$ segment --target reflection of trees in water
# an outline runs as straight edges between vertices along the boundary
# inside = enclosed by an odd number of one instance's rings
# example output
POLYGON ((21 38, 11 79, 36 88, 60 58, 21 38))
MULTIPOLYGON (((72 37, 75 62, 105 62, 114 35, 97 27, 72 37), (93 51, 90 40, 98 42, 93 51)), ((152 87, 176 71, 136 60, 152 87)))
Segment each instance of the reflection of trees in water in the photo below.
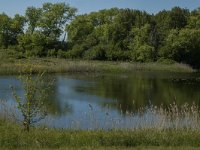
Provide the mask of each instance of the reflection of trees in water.
POLYGON ((151 104, 154 105, 160 105, 167 106, 175 102, 179 105, 186 103, 191 103, 195 102, 196 104, 200 104, 200 92, 199 94, 200 87, 195 83, 192 84, 183 82, 182 81, 176 82, 168 78, 151 78, 138 75, 128 76, 123 77, 115 76, 107 76, 93 77, 95 78, 88 77, 87 80, 96 81, 97 85, 95 87, 91 86, 77 87, 76 90, 84 92, 89 94, 96 95, 106 98, 111 98, 117 102, 111 102, 99 101, 100 105, 104 107, 109 105, 109 107, 117 108, 124 113, 128 111, 130 112, 139 110, 139 108, 147 106, 151 104))
POLYGON ((43 102, 47 110, 47 113, 50 115, 54 115, 58 116, 64 114, 65 114, 72 111, 68 104, 65 104, 64 108, 63 106, 64 105, 59 102, 61 101, 58 101, 57 96, 57 91, 56 93, 57 88, 56 79, 55 81, 55 76, 51 75, 46 75, 43 79, 44 83, 40 83, 42 84, 38 85, 38 88, 41 88, 41 91, 43 87, 44 89, 48 84, 48 90, 44 91, 47 93, 43 93, 46 95, 43 100, 43 102), (48 83, 52 82, 51 83, 51 84, 48 83))
MULTIPOLYGON (((195 103, 200 105, 200 87, 197 82, 188 81, 182 80, 174 80, 167 78, 163 78, 151 77, 135 74, 137 75, 123 75, 125 76, 117 75, 73 75, 73 79, 78 79, 84 81, 88 81, 77 85, 73 87, 76 92, 84 92, 85 94, 99 96, 105 98, 112 99, 112 101, 94 101, 101 106, 116 109, 125 113, 126 111, 131 112, 137 111, 140 107, 148 106, 150 103, 154 105, 160 105, 167 106, 175 101, 179 106, 185 102, 190 103, 196 102, 195 103)), ((47 97, 43 100, 49 114, 59 116, 67 113, 72 112, 72 107, 71 109, 69 105, 66 100, 63 107, 63 101, 59 101, 60 96, 58 90, 59 83, 55 80, 54 83, 50 85, 49 89, 47 92, 47 97)), ((48 83, 52 81, 56 78, 56 75, 48 75, 44 77, 44 82, 48 83)), ((44 88, 46 84, 38 86, 38 88, 44 88)))
MULTIPOLYGON (((57 87, 59 86, 56 79, 58 77, 55 75, 50 74, 52 75, 45 75, 42 79, 43 82, 38 82, 37 85, 38 91, 44 91, 44 90, 42 89, 47 89, 49 90, 45 90, 45 94, 44 92, 45 95, 42 100, 49 115, 54 115, 59 116, 73 111, 72 110, 67 102, 67 100, 64 104, 60 101, 59 100, 59 96, 57 91, 57 87), (53 84, 48 84, 51 83, 53 84)), ((6 105, 9 105, 6 107, 11 107, 14 109, 13 107, 16 106, 13 95, 13 91, 11 90, 10 86, 12 86, 16 92, 16 94, 23 98, 24 96, 24 90, 22 86, 22 83, 17 77, 13 76, 9 77, 5 76, 0 78, 0 100, 5 101, 6 105)))

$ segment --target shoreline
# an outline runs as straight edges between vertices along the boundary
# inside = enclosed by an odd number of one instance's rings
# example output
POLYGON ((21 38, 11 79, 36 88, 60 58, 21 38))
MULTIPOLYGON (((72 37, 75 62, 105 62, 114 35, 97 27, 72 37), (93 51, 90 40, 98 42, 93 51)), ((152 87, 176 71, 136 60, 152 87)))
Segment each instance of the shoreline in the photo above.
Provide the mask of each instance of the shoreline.
POLYGON ((189 66, 184 64, 177 63, 169 64, 165 64, 156 62, 142 63, 132 62, 102 61, 98 61, 76 60, 72 60, 53 58, 32 58, 30 59, 12 59, 5 61, 1 61, 0 66, 0 75, 10 75, 25 74, 31 70, 29 69, 31 69, 33 73, 45 72, 48 73, 113 73, 132 73, 135 71, 155 71, 166 72, 187 73, 193 73, 197 71, 193 69, 189 66))

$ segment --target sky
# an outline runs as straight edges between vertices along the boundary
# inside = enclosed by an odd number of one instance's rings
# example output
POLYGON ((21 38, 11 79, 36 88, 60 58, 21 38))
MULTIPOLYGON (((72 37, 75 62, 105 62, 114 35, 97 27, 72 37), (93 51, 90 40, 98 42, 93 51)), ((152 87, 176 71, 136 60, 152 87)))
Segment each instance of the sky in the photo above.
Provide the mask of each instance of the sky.
POLYGON ((56 3, 57 2, 64 2, 68 3, 72 6, 78 8, 78 14, 88 13, 93 11, 97 11, 102 9, 115 7, 122 8, 128 8, 135 9, 144 10, 150 13, 156 13, 164 9, 168 10, 175 6, 179 6, 183 8, 187 8, 191 10, 195 9, 199 7, 200 7, 200 0, 0 0, 0 13, 4 12, 10 16, 14 16, 16 13, 23 14, 28 6, 30 6, 41 7, 43 3, 48 2, 56 3))

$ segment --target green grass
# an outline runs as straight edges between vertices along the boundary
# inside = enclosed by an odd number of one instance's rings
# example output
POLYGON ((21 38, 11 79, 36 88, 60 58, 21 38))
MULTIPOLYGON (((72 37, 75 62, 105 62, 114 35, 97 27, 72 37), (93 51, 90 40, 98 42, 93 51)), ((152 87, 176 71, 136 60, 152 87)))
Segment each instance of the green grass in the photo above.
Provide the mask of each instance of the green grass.
POLYGON ((102 149, 106 148, 113 149, 146 149, 148 146, 148 149, 174 149, 178 147, 181 149, 186 148, 190 149, 194 149, 200 147, 200 131, 196 130, 166 130, 150 129, 124 130, 122 131, 118 130, 102 131, 98 130, 92 131, 87 131, 65 130, 42 128, 32 128, 30 132, 26 132, 19 126, 15 124, 6 122, 4 121, 0 121, 0 147, 3 149, 25 149, 29 148, 34 149, 92 149, 102 149))
POLYGON ((145 71, 158 71, 179 72, 194 72, 194 70, 190 67, 186 65, 182 64, 175 63, 173 64, 151 63, 146 63, 124 62, 119 62, 99 61, 95 61, 71 60, 52 58, 42 58, 20 59, 15 59, 9 58, 11 59, 1 59, 0 62, 0 73, 1 75, 5 75, 9 74, 9 75, 21 73, 26 73, 31 67, 34 73, 36 73, 45 71, 48 73, 61 73, 74 72, 72 73, 79 72, 93 72, 91 73, 99 72, 124 72, 145 71))
MULTIPOLYGON (((130 148, 120 147, 102 147, 96 148, 92 147, 88 147, 72 148, 66 147, 64 148, 60 148, 57 150, 78 150, 76 149, 81 150, 199 150, 200 148, 196 147, 197 148, 193 147, 134 147, 130 148)), ((25 148, 21 150, 39 150, 35 148, 36 149, 32 148, 25 148)), ((44 148, 45 149, 43 149, 42 147, 42 150, 49 150, 44 148)))

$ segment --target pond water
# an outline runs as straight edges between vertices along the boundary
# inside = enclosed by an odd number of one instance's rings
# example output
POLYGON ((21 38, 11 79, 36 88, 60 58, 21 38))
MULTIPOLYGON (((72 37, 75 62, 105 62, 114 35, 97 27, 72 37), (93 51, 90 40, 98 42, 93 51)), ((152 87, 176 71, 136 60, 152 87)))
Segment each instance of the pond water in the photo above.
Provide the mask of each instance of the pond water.
MULTIPOLYGON (((138 113, 138 109, 142 108, 149 108, 153 105, 167 107, 174 102, 178 105, 181 105, 185 103, 200 105, 200 74, 196 73, 193 74, 189 73, 177 73, 155 72, 134 72, 136 73, 124 74, 55 74, 46 76, 46 78, 50 80, 54 79, 55 80, 48 94, 48 99, 44 101, 47 107, 48 116, 39 123, 50 127, 61 128, 86 129, 94 129, 98 128, 102 129, 119 128, 134 128, 143 125, 152 125, 152 120, 156 120, 155 114, 153 114, 146 109, 145 113, 142 114, 138 113)), ((16 105, 10 86, 15 88, 18 95, 23 95, 23 89, 20 80, 15 76, 0 76, 0 99, 7 103, 10 107, 16 105)))

